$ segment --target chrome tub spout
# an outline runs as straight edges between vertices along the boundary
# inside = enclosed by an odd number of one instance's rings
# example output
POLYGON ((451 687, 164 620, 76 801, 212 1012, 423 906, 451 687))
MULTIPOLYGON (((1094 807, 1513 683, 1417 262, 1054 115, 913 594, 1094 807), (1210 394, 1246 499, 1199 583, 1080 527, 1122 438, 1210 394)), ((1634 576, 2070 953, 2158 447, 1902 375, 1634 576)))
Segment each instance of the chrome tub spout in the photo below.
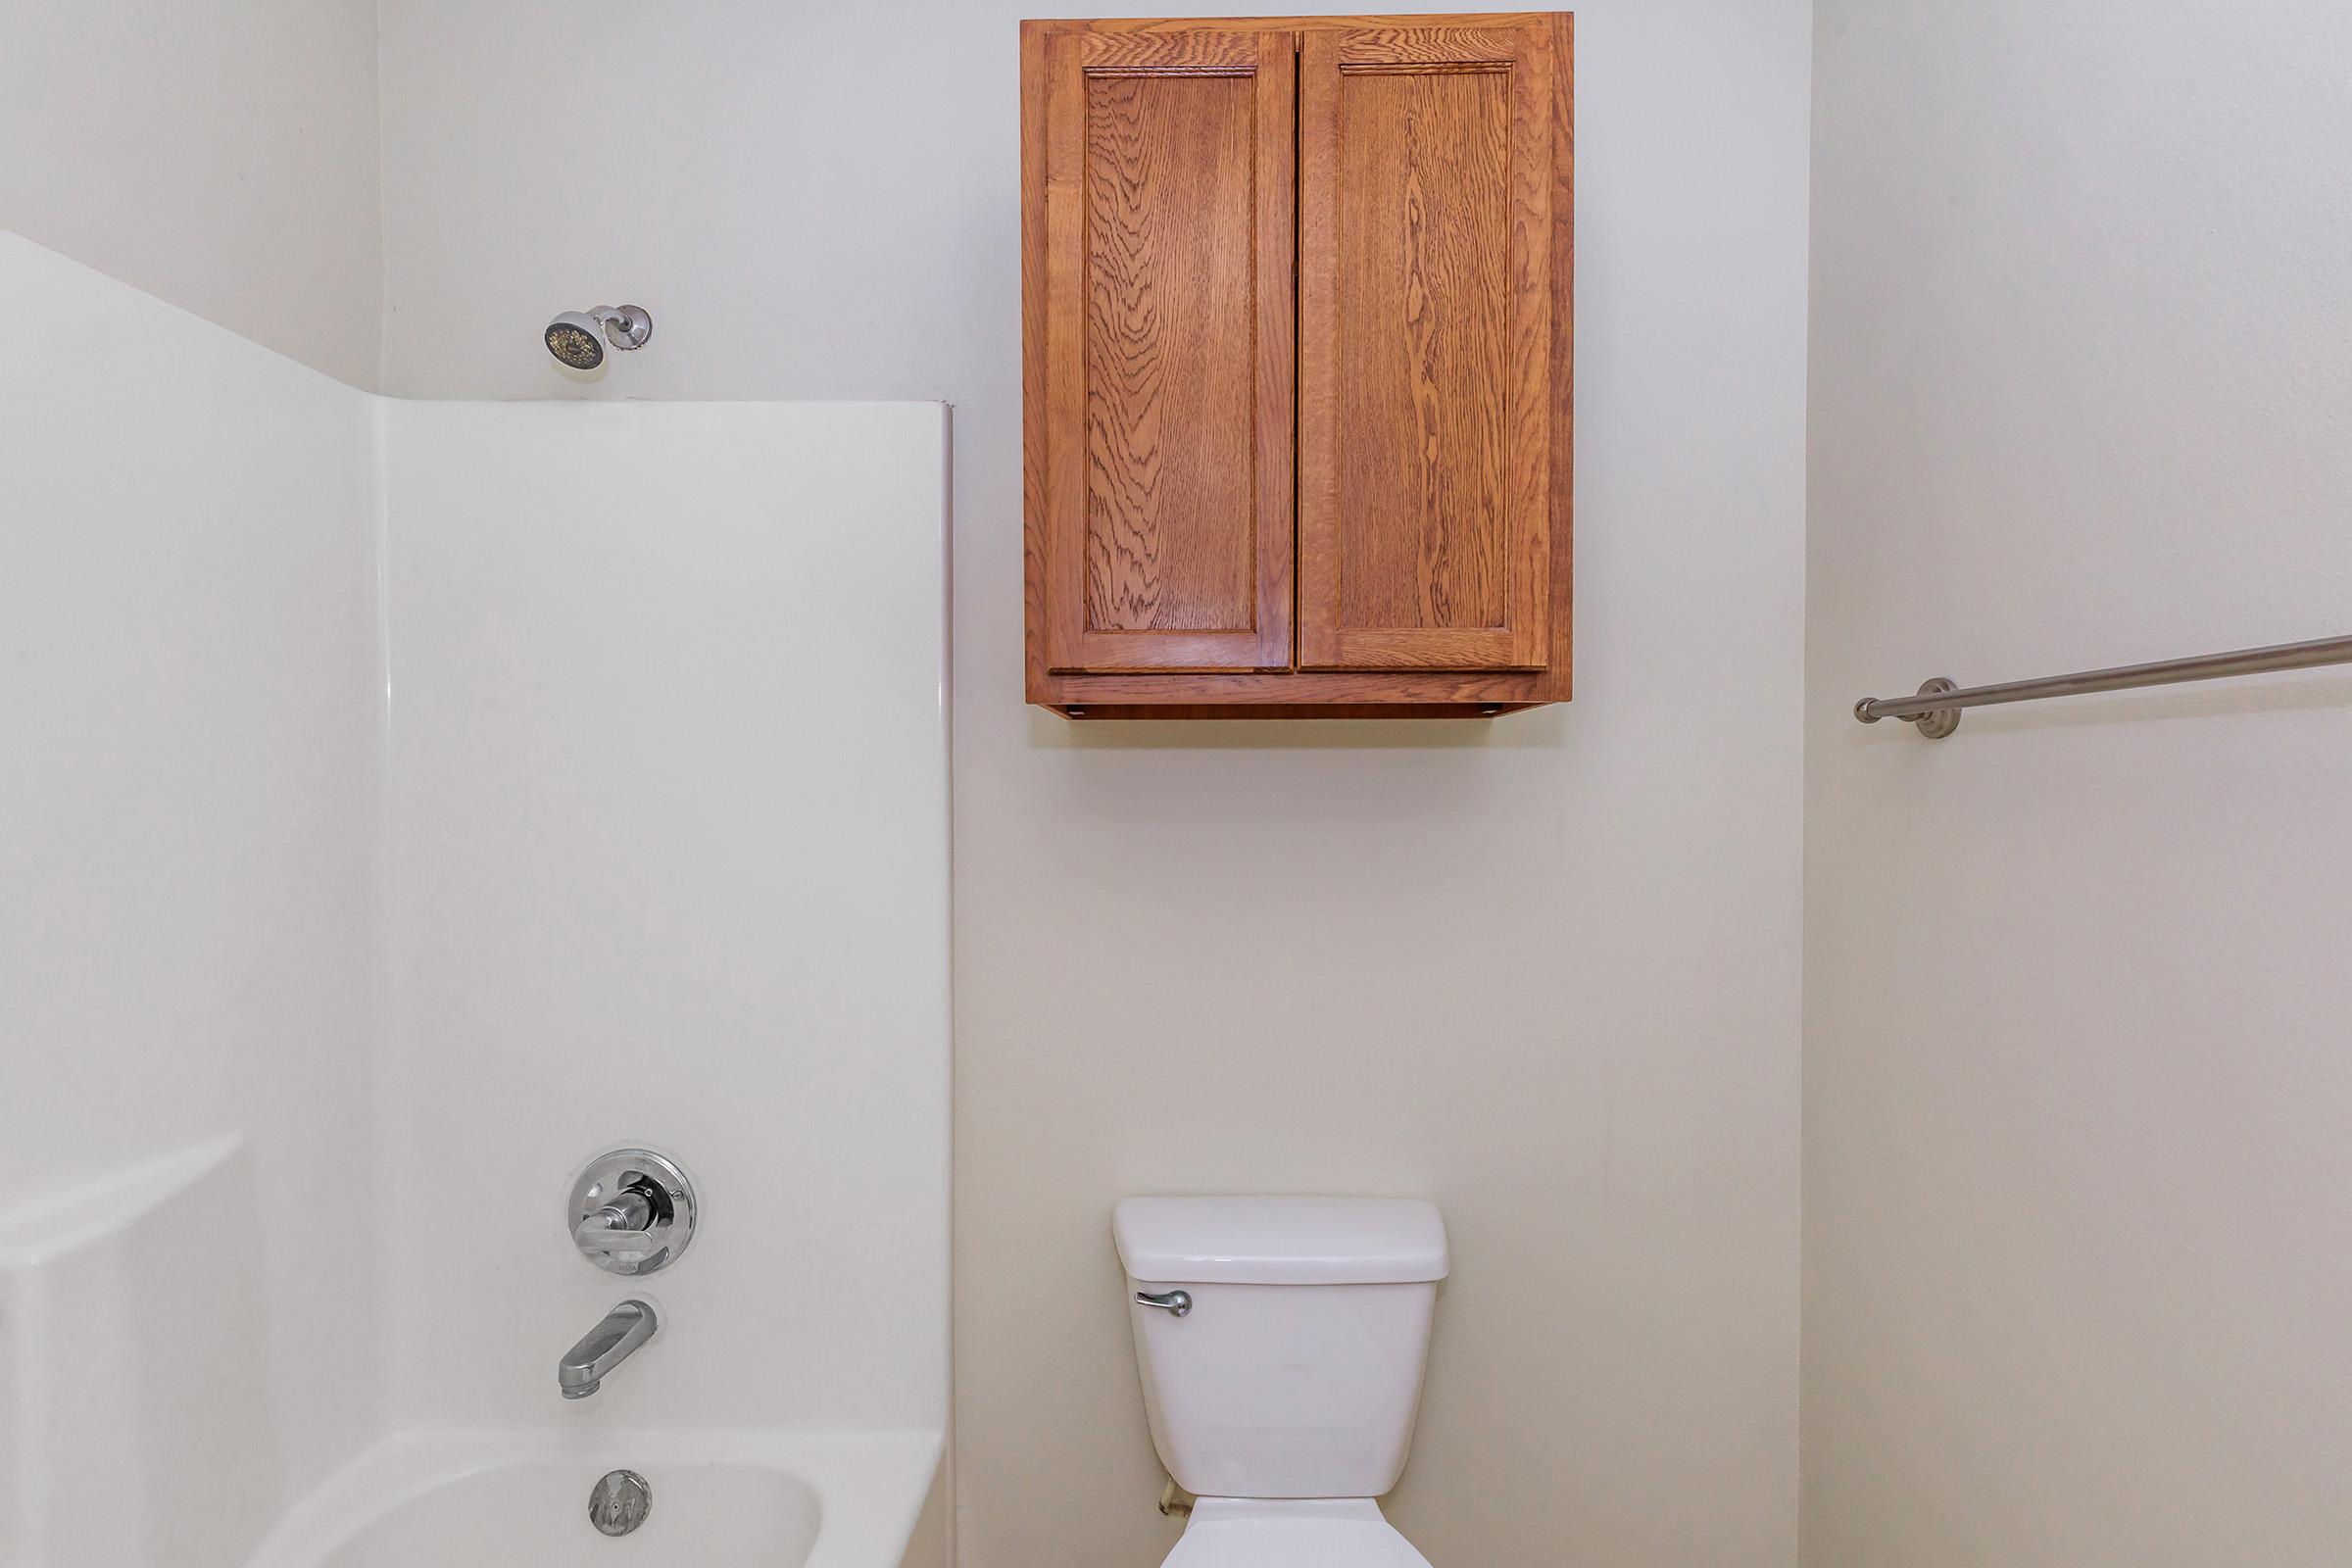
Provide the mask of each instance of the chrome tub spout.
POLYGON ((559 1387, 565 1399, 582 1399, 597 1393, 604 1378, 653 1338, 659 1327, 658 1315, 652 1304, 641 1299, 623 1300, 564 1355, 559 1364, 559 1387))

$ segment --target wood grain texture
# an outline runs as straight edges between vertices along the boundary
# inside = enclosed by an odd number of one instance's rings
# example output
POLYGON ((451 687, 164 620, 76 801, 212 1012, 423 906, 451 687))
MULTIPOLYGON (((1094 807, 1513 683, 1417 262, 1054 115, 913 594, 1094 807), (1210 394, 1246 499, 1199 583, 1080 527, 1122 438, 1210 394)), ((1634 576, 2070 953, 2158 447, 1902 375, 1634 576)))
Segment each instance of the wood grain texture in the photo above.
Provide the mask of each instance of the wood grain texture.
POLYGON ((1408 702, 1442 705, 1549 702, 1548 671, 1299 671, 1070 674, 1052 676, 1043 700, 1054 705, 1129 703, 1154 707, 1192 703, 1244 706, 1408 702))
POLYGON ((1256 116, 1259 128, 1255 181, 1258 284, 1254 327, 1258 546, 1258 637, 1254 660, 1259 668, 1288 668, 1295 661, 1296 611, 1297 187, 1297 33, 1269 30, 1257 36, 1256 116))
POLYGON ((1200 18, 1042 19, 1024 22, 1021 26, 1048 32, 1072 31, 1108 36, 1191 31, 1210 29, 1231 34, 1264 30, 1300 34, 1314 29, 1359 30, 1396 27, 1474 30, 1510 29, 1550 22, 1556 13, 1527 12, 1519 13, 1344 14, 1303 17, 1297 16, 1200 18))
POLYGON ((1029 702, 1042 702, 1050 667, 1047 588, 1051 570, 1046 533, 1048 483, 1046 379, 1047 313, 1045 293, 1045 112, 1048 84, 1047 48, 1052 29, 1048 24, 1024 22, 1019 30, 1019 172, 1021 246, 1022 418, 1024 694, 1029 702))
POLYGON ((1301 55, 1300 664, 1316 668, 1541 668, 1549 662, 1550 195, 1553 176, 1550 28, 1536 24, 1503 30, 1386 27, 1307 33, 1301 55))
POLYGON ((1085 625, 1088 631, 1250 630, 1254 616, 1252 394, 1253 189, 1254 114, 1249 77, 1135 74, 1087 79, 1085 172, 1087 228, 1085 625))
POLYGON ((1517 62, 1517 50, 1526 25, 1499 28, 1395 24, 1356 27, 1340 33, 1336 58, 1342 70, 1365 72, 1416 72, 1448 66, 1506 72, 1517 62))
POLYGON ((1510 529, 1507 543, 1509 664, 1541 667, 1549 655, 1552 348, 1554 236, 1551 225, 1554 53, 1550 26, 1539 24, 1517 30, 1522 52, 1509 79, 1511 96, 1510 243, 1509 285, 1512 313, 1506 402, 1510 529))
POLYGON ((1339 34, 1327 28, 1300 34, 1298 148, 1299 204, 1298 471, 1298 656, 1301 664, 1330 664, 1338 655, 1336 633, 1343 554, 1339 538, 1342 484, 1340 436, 1341 342, 1337 326, 1342 289, 1339 246, 1341 106, 1337 90, 1339 34))
POLYGON ((1573 698, 1574 550, 1573 416, 1574 392, 1574 187, 1575 181, 1574 16, 1556 13, 1546 19, 1552 41, 1550 205, 1551 318, 1549 380, 1551 421, 1548 450, 1551 485, 1547 542, 1550 581, 1546 605, 1550 650, 1546 668, 1545 701, 1567 702, 1573 698))
POLYGON ((1087 322, 1084 190, 1085 111, 1082 37, 1060 33, 1047 38, 1044 145, 1046 491, 1049 651, 1054 668, 1085 668, 1086 429, 1085 346, 1087 322))
POLYGON ((1046 36, 1044 262, 1046 653, 1052 670, 1286 667, 1291 639, 1292 45, 1287 34, 1182 34, 1110 42, 1067 31, 1046 36))
MULTIPOLYGON (((1478 713, 1566 700, 1572 692, 1572 596, 1573 18, 1560 13, 1460 16, 1043 21, 1022 24, 1022 168, 1026 683, 1028 700, 1062 710, 1077 705, 1092 718, 1478 713), (1231 639, 1226 631, 1073 632, 1080 641, 1152 645, 1152 656, 1084 667, 1056 659, 1050 507, 1053 462, 1048 182, 1049 51, 1059 37, 1077 44, 1069 70, 1085 85, 1136 71, 1200 75, 1250 74, 1261 122, 1273 98, 1287 119, 1296 78, 1289 56, 1334 33, 1344 35, 1327 56, 1349 89, 1398 75, 1486 74, 1510 84, 1510 288, 1515 310, 1507 350, 1504 432, 1518 453, 1544 449, 1542 462, 1506 463, 1505 513, 1527 511, 1527 494, 1541 492, 1547 537, 1514 527, 1507 534, 1506 610, 1500 626, 1404 628, 1429 641, 1396 663, 1364 662, 1339 669, 1294 669, 1287 645, 1252 666, 1215 662, 1217 650, 1183 646, 1188 639, 1231 639), (1544 321, 1518 306, 1533 291, 1543 296, 1544 321), (1542 395, 1527 397, 1529 365, 1541 367, 1542 395), (1489 660, 1496 636, 1508 639, 1504 654, 1489 660)), ((1254 311, 1258 456, 1272 444, 1284 462, 1258 464, 1257 513, 1290 507, 1292 443, 1265 418, 1269 380, 1290 391, 1294 347, 1302 367, 1315 356, 1313 336, 1293 325, 1289 288, 1259 289, 1254 311)), ((1338 190, 1309 177, 1310 142, 1293 166, 1287 137, 1277 150, 1260 139, 1255 166, 1258 233, 1288 235, 1294 198, 1302 229, 1313 230, 1318 200, 1337 208, 1338 190)), ((1292 612, 1294 560, 1258 551, 1258 605, 1292 612)), ((1300 397, 1297 437, 1300 506, 1315 483, 1314 400, 1300 397)), ((1302 575, 1297 585, 1301 641, 1314 588, 1302 575)), ((1314 293, 1311 264, 1298 281, 1301 301, 1314 293)))
POLYGON ((1457 704, 1353 703, 1238 706, 1211 704, 1157 707, 1114 704, 1075 705, 1054 709, 1073 720, 1164 720, 1234 719, 1258 720, 1308 719, 1490 718, 1523 710, 1533 704, 1457 704))
MULTIPOLYGON (((1503 626, 1507 614, 1504 395, 1510 322, 1508 195, 1510 148, 1505 75, 1416 72, 1345 78, 1339 96, 1338 293, 1331 323, 1337 340, 1340 468, 1335 556, 1340 628, 1483 629, 1503 626)), ((1472 662, 1500 662, 1478 637, 1459 650, 1472 662)))
POLYGON ((1090 74, 1140 72, 1163 74, 1197 73, 1241 75, 1253 74, 1264 54, 1258 37, 1234 31, 1184 30, 1171 32, 1119 34, 1089 31, 1081 35, 1084 67, 1090 74))

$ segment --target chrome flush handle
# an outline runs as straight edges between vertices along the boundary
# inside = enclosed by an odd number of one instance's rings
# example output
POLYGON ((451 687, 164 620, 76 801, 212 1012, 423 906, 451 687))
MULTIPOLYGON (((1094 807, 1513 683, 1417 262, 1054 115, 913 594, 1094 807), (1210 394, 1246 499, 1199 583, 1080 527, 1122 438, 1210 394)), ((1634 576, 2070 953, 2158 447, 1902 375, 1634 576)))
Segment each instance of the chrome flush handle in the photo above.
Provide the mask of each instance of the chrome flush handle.
POLYGON ((1156 1295, 1139 1292, 1134 1298, 1137 1303, 1167 1311, 1179 1319, 1188 1315, 1193 1308, 1193 1299, 1187 1291, 1176 1290, 1163 1294, 1156 1295))

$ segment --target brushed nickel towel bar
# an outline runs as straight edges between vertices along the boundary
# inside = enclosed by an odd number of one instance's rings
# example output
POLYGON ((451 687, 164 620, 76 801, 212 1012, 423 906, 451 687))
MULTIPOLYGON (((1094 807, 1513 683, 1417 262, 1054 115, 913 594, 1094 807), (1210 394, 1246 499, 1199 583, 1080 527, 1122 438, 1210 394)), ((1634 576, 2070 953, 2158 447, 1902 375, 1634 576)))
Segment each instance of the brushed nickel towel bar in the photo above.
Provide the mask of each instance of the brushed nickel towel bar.
POLYGON ((2340 636, 1969 688, 1939 677, 1924 683, 1914 697, 1886 699, 1866 698, 1855 705, 1855 718, 1866 724, 1891 717, 1912 721, 1924 737, 1945 739, 1958 727, 1962 709, 2256 674, 2291 669, 2352 663, 2352 636, 2340 636))

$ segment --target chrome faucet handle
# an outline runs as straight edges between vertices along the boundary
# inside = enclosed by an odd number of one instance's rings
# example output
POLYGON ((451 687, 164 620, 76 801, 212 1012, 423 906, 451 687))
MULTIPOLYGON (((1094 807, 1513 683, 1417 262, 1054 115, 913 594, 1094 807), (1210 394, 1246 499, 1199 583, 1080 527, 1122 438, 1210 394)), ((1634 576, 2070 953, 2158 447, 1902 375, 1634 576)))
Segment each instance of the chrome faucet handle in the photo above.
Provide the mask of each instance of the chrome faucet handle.
POLYGON ((574 1242, 584 1252, 640 1261, 662 1245, 653 1228, 660 1220, 666 1200, 661 1191, 640 1175, 632 1179, 613 1199, 580 1220, 574 1232, 574 1242))
POLYGON ((642 1258, 661 1247, 662 1241, 653 1230, 614 1228, 592 1219, 581 1223, 574 1233, 575 1243, 583 1250, 625 1258, 642 1258))
POLYGON ((590 1162, 573 1186, 567 1217, 572 1243, 591 1262, 610 1272, 627 1275, 651 1274, 675 1260, 692 1237, 697 1215, 696 1193, 681 1168, 664 1156, 639 1148, 610 1152, 590 1162))

